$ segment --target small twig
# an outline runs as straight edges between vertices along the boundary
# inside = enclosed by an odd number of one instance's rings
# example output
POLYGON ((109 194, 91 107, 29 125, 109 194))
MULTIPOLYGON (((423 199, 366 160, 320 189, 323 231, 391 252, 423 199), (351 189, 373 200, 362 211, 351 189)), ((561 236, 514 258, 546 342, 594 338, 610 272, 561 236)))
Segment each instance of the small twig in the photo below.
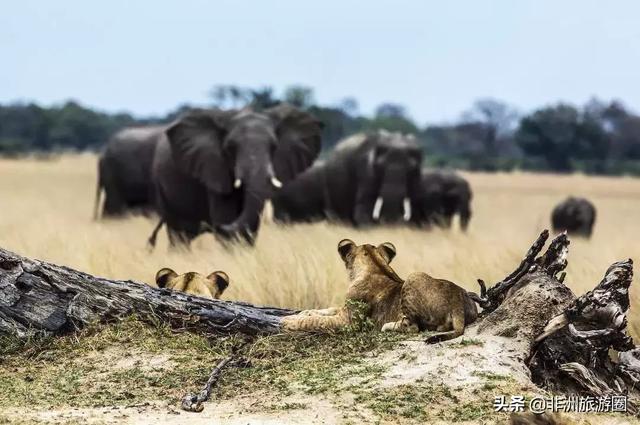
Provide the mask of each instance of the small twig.
POLYGON ((201 412, 204 408, 202 403, 208 400, 213 386, 216 384, 220 377, 224 368, 235 358, 235 354, 231 354, 219 362, 217 366, 213 370, 207 382, 203 388, 198 394, 188 393, 182 398, 181 408, 186 411, 195 412, 201 412))
MULTIPOLYGON (((242 360, 237 358, 239 350, 249 343, 246 341, 238 347, 234 347, 229 355, 220 361, 212 371, 205 385, 200 392, 196 394, 192 393, 188 393, 182 398, 181 408, 186 411, 193 412, 201 412, 204 408, 203 403, 209 400, 212 389, 218 382, 224 369, 233 361, 242 360)), ((240 361, 240 365, 248 363, 240 361)))

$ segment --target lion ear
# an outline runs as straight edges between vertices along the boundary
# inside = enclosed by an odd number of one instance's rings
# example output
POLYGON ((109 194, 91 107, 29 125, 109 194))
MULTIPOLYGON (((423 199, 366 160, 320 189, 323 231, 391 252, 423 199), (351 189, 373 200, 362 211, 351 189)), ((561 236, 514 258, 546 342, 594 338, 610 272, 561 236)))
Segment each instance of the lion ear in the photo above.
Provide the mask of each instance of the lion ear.
POLYGON ((206 277, 211 281, 212 281, 217 289, 216 293, 219 297, 227 289, 230 280, 228 275, 222 271, 215 271, 206 277))
POLYGON ((161 268, 156 274, 155 280, 158 287, 163 288, 173 279, 178 276, 176 272, 170 268, 161 268))
POLYGON ((339 242, 338 247, 338 251, 342 259, 345 261, 347 256, 355 246, 355 244, 352 240, 348 239, 344 239, 339 242))
POLYGON ((390 242, 386 242, 381 244, 377 247, 378 252, 386 259, 388 263, 390 263, 396 255, 396 250, 395 246, 391 243, 390 242))

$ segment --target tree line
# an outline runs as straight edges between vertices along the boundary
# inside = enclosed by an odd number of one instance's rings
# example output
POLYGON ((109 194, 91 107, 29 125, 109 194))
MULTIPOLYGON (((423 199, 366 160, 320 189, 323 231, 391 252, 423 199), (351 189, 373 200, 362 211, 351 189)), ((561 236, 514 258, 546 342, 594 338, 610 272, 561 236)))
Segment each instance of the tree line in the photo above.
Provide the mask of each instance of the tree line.
MULTIPOLYGON (((427 165, 489 171, 520 169, 538 171, 570 172, 577 171, 593 174, 625 174, 640 175, 640 117, 619 102, 594 99, 583 106, 561 103, 545 106, 523 115, 506 103, 493 99, 479 99, 452 124, 421 125, 413 120, 402 105, 395 103, 382 103, 370 117, 360 113, 357 101, 353 98, 346 98, 334 105, 322 105, 316 102, 313 90, 303 86, 291 86, 278 95, 271 87, 249 88, 221 84, 210 91, 210 105, 225 108, 253 107, 259 111, 285 101, 311 112, 324 122, 324 148, 327 152, 342 138, 356 132, 383 129, 415 134, 423 147, 427 165)), ((165 116, 140 118, 124 113, 110 114, 94 110, 72 101, 50 107, 19 103, 0 105, 0 155, 7 156, 65 151, 99 150, 114 132, 123 127, 170 121, 190 107, 184 104, 165 116)))

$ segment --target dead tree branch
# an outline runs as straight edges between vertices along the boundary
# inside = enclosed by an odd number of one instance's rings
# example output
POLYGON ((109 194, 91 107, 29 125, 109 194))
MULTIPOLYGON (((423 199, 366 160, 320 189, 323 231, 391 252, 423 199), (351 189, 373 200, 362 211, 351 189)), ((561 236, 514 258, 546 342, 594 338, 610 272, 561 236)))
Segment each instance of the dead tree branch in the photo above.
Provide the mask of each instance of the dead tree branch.
POLYGON ((569 241, 565 232, 559 235, 552 241, 547 250, 541 257, 537 257, 542 250, 549 236, 548 230, 544 230, 532 245, 522 261, 516 269, 501 281, 487 289, 484 281, 479 279, 478 282, 481 290, 479 300, 475 296, 474 298, 483 309, 482 315, 485 316, 497 309, 507 296, 512 288, 526 275, 534 272, 540 270, 552 277, 566 268, 569 241))
POLYGON ((212 371, 206 383, 200 392, 196 394, 192 393, 187 393, 183 398, 181 404, 181 408, 186 411, 195 412, 201 412, 204 408, 203 403, 209 400, 213 388, 220 379, 225 368, 229 366, 240 365, 238 354, 241 349, 250 342, 246 341, 239 346, 233 348, 231 354, 220 361, 212 371))

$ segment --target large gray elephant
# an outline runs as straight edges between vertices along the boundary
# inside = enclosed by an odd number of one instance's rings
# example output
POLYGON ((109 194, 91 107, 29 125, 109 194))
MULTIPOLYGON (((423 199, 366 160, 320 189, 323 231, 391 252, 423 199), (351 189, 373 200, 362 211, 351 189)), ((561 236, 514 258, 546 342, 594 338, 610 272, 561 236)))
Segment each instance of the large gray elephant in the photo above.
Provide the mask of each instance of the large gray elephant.
POLYGON ((554 232, 558 232, 567 231, 570 235, 579 236, 590 237, 591 235, 596 216, 596 211, 594 205, 586 199, 575 197, 569 197, 555 207, 552 213, 552 225, 554 232))
POLYGON ((417 222, 421 216, 415 210, 419 204, 420 174, 422 159, 422 152, 414 137, 385 131, 379 131, 370 133, 354 135, 340 142, 325 161, 314 165, 281 191, 272 199, 275 219, 283 222, 312 221, 326 219, 343 221, 358 226, 368 225, 378 223, 417 222))
POLYGON ((170 126, 161 137, 155 153, 152 171, 158 210, 162 219, 150 239, 151 244, 155 244, 155 236, 162 223, 166 223, 171 244, 186 243, 204 231, 209 230, 223 239, 241 238, 252 244, 259 228, 260 218, 265 202, 276 191, 310 166, 320 153, 322 124, 311 115, 285 103, 259 113, 249 109, 224 111, 217 109, 189 111, 170 126))
POLYGON ((469 183, 462 177, 451 171, 445 171, 439 170, 433 171, 424 171, 422 175, 422 188, 420 196, 421 211, 423 222, 434 225, 447 228, 451 227, 452 220, 455 215, 459 215, 461 229, 466 231, 471 217, 471 206, 472 192, 469 183))
POLYGON ((98 176, 94 209, 94 218, 98 218, 102 191, 104 191, 104 202, 102 210, 102 217, 114 217, 133 212, 148 213, 154 211, 153 192, 151 182, 151 167, 156 146, 160 136, 164 130, 165 126, 147 126, 143 127, 132 127, 121 130, 111 137, 100 156, 98 163, 98 176))

